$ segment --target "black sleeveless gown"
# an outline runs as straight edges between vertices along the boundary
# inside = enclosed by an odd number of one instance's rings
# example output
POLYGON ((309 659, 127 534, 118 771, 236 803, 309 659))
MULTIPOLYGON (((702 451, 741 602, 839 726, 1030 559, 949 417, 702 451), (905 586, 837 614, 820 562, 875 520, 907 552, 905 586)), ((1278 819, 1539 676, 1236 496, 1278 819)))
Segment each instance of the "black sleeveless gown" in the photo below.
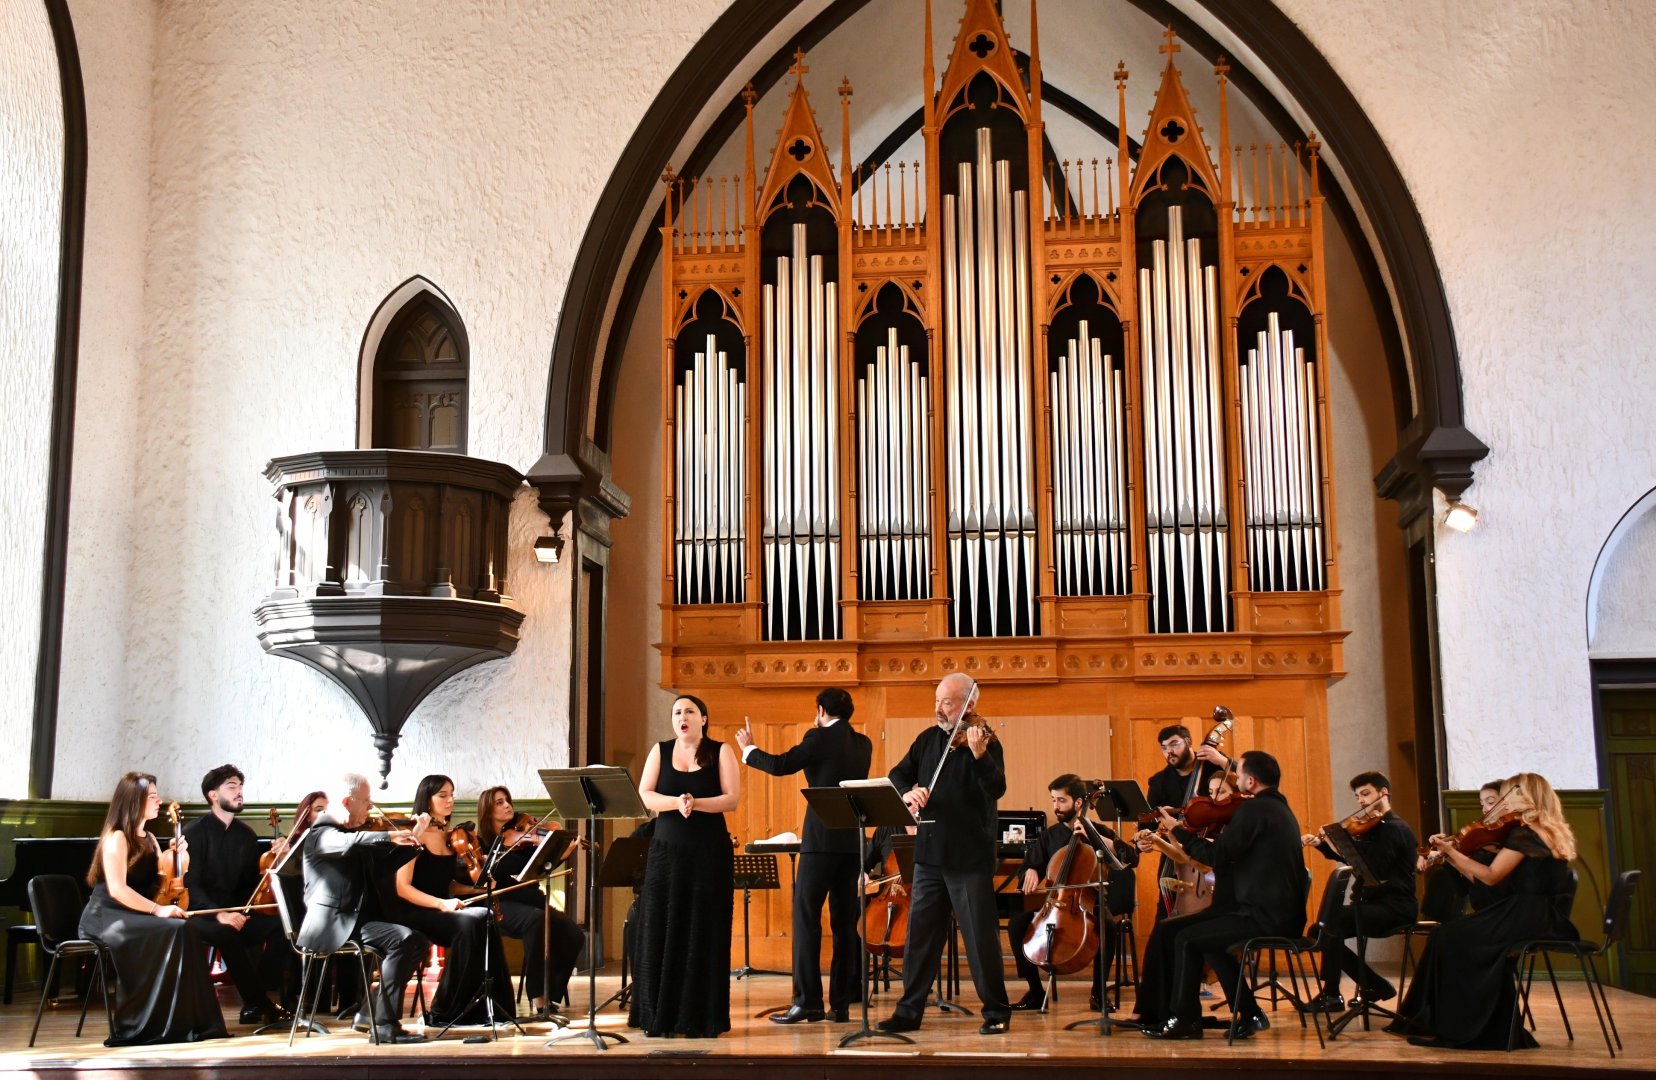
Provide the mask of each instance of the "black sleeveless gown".
MULTIPOLYGON (((1401 1018, 1386 1029, 1435 1046, 1474 1049, 1505 1049, 1518 1001, 1508 951, 1522 941, 1539 938, 1575 940, 1579 935, 1568 919, 1575 888, 1567 861, 1553 857, 1543 840, 1526 826, 1513 830, 1505 845, 1527 856, 1500 885, 1506 895, 1472 913, 1434 929, 1398 1011, 1401 1018)), ((1516 1048, 1533 1048, 1539 1044, 1520 1022, 1516 1048)))
MULTIPOLYGON (((228 1036, 223 1015, 214 991, 206 962, 208 944, 196 934, 196 919, 168 919, 130 910, 113 899, 104 881, 95 885, 79 924, 79 934, 108 948, 114 965, 114 1035, 105 1041, 110 1046, 188 1042, 228 1036)), ((127 870, 127 886, 153 901, 160 883, 157 845, 151 836, 149 849, 127 870)))
MULTIPOLYGON (((678 1034, 694 1037, 713 1037, 729 1030, 729 991, 733 904, 733 854, 724 814, 694 811, 688 819, 674 811, 657 815, 641 894, 638 898, 634 985, 628 1023, 651 1036, 678 1034)), ((661 764, 656 792, 675 797, 688 792, 698 798, 714 798, 722 793, 717 763, 720 744, 715 743, 715 765, 688 773, 673 767, 673 740, 658 744, 661 764)))
MULTIPOLYGON (((487 933, 491 912, 482 902, 450 913, 414 905, 397 898, 389 906, 388 919, 414 929, 444 948, 443 972, 430 1001, 427 1022, 438 1027, 454 1022, 483 1024, 488 1018, 484 1001, 471 1005, 484 979, 484 958, 487 954, 495 1001, 494 1015, 497 1021, 515 1016, 511 973, 498 938, 487 933)), ((418 890, 431 896, 448 897, 451 883, 460 880, 457 855, 438 855, 421 846, 415 861, 412 884, 418 890)))

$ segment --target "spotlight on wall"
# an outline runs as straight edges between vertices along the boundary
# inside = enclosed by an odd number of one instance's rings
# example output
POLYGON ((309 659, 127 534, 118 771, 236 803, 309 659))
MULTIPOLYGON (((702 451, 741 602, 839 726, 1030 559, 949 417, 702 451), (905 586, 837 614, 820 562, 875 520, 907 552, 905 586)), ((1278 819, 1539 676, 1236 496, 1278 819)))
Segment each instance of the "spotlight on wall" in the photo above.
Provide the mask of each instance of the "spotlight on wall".
POLYGON ((1443 523, 1449 528, 1461 533, 1467 533, 1475 527, 1478 519, 1478 513, 1475 508, 1463 502, 1453 501, 1449 505, 1445 513, 1443 523))
POLYGON ((555 564, 559 561, 564 549, 565 542, 561 535, 554 535, 538 537, 534 544, 534 552, 538 561, 544 564, 555 564))

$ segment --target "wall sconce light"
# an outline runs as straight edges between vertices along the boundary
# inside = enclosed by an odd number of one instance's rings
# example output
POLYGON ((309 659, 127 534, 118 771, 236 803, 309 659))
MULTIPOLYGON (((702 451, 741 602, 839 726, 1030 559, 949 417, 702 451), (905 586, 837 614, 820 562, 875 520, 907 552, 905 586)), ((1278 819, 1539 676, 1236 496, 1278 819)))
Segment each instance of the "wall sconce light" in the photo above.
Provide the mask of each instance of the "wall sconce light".
POLYGON ((534 544, 534 552, 537 560, 544 564, 555 564, 560 560, 566 541, 559 535, 554 535, 538 537, 534 544))
POLYGON ((1444 516, 1443 523, 1449 528, 1461 533, 1466 533, 1472 530, 1477 523, 1478 513, 1475 508, 1463 502, 1454 501, 1449 504, 1444 516))

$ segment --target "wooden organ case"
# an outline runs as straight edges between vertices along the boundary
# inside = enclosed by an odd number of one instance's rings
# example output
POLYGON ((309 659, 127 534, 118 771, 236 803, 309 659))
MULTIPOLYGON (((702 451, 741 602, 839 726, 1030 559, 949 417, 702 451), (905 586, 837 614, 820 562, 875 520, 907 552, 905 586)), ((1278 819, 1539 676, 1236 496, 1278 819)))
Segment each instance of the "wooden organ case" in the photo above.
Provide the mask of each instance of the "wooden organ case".
MULTIPOLYGON (((803 735, 822 686, 846 686, 875 745, 875 775, 892 766, 931 715, 935 681, 959 670, 983 684, 982 712, 1001 724, 1010 780, 1002 809, 1046 808, 1046 782, 1062 773, 1144 779, 1164 765, 1156 732, 1183 721, 1200 740, 1214 704, 1230 706, 1238 720, 1234 749, 1268 748, 1284 765, 1283 789, 1308 828, 1331 819, 1326 686, 1343 674, 1325 356, 1323 234, 1316 145, 1229 147, 1225 62, 1217 66, 1219 154, 1212 153, 1181 81, 1171 29, 1155 103, 1137 148, 1128 139, 1125 66, 1115 68, 1120 138, 1089 164, 1053 158, 1044 137, 1038 33, 1032 4, 1030 56, 1021 65, 991 0, 968 0, 947 66, 937 79, 926 10, 922 162, 850 164, 850 82, 839 84, 842 131, 837 171, 808 100, 803 54, 796 54, 790 98, 766 168, 755 168, 752 88, 747 89, 746 168, 738 178, 665 177, 662 687, 705 697, 719 739, 751 717, 759 746, 781 751, 803 735)), ((799 829, 801 780, 746 772, 733 828, 743 841, 799 829)), ((787 892, 755 901, 755 957, 786 956, 787 892)), ((1141 902, 1152 898, 1155 874, 1140 873, 1141 902)))

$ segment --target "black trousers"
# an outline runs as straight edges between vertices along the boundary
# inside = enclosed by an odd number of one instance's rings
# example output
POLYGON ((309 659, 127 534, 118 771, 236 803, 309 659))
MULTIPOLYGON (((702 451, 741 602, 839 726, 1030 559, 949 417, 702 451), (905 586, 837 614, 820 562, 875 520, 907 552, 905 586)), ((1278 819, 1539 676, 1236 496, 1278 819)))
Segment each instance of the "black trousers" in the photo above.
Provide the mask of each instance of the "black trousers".
POLYGON ((1364 936, 1369 941, 1396 934, 1413 923, 1419 913, 1413 895, 1405 897, 1389 896, 1358 900, 1334 913, 1329 925, 1331 939, 1321 952, 1322 991, 1329 994, 1339 994, 1342 974, 1349 976, 1361 987, 1378 987, 1386 981, 1365 963, 1360 963, 1356 953, 1345 941, 1357 936, 1359 917, 1364 936))
POLYGON ((213 917, 204 916, 193 920, 200 938, 219 950, 244 1006, 249 1007, 269 1003, 271 989, 284 991, 284 978, 294 955, 285 938, 278 917, 253 913, 239 931, 213 917))
POLYGON ((360 922, 352 938, 379 951, 383 956, 375 1004, 378 1023, 382 1029, 399 1027, 404 994, 409 980, 430 948, 430 941, 418 932, 402 924, 376 920, 360 922))
MULTIPOLYGON (((543 981, 546 958, 544 907, 542 903, 512 902, 503 897, 500 903, 499 929, 502 934, 522 940, 524 945, 524 977, 527 995, 531 1000, 543 996, 543 981)), ((567 988, 585 939, 581 926, 559 912, 551 911, 549 919, 551 934, 550 965, 551 992, 545 995, 551 1003, 561 1003, 567 999, 567 988)), ((534 896, 543 895, 534 890, 524 890, 534 896)))
POLYGON ((904 992, 895 1009, 895 1014, 917 1020, 922 1017, 943 950, 951 909, 961 927, 973 983, 982 1005, 983 1021, 1009 1021, 1011 1012, 1004 981, 992 870, 962 871, 916 863, 913 884, 909 928, 903 966, 904 992))
POLYGON ((858 857, 855 853, 803 852, 799 857, 793 897, 792 931, 793 935, 793 1005, 818 1011, 824 1007, 821 971, 821 913, 825 900, 828 906, 832 944, 828 999, 831 1010, 848 1009, 859 997, 860 974, 859 913, 857 890, 859 872, 858 857))
POLYGON ((1255 936, 1284 934, 1283 928, 1275 925, 1268 926, 1246 915, 1232 911, 1215 913, 1210 911, 1167 921, 1156 932, 1173 929, 1166 946, 1171 950, 1173 976, 1168 995, 1168 1009, 1171 1016, 1183 1022, 1195 1022, 1201 1019, 1200 999, 1201 977, 1204 965, 1213 968, 1233 1012, 1250 1015, 1258 1010, 1251 991, 1246 985, 1236 997, 1240 964, 1229 948, 1255 936))

